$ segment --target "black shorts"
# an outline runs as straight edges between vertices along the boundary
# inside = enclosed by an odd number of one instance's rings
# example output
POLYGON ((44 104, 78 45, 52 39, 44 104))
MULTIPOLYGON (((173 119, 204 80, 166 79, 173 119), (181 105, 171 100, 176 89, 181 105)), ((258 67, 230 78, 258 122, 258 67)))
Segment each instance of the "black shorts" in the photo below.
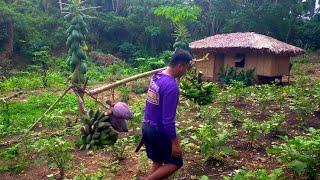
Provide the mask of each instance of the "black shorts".
POLYGON ((148 158, 157 163, 172 164, 176 165, 180 168, 183 164, 183 162, 182 157, 173 157, 172 154, 172 147, 171 140, 163 133, 156 130, 155 128, 151 127, 147 124, 143 123, 142 130, 144 143, 145 143, 146 150, 148 158))

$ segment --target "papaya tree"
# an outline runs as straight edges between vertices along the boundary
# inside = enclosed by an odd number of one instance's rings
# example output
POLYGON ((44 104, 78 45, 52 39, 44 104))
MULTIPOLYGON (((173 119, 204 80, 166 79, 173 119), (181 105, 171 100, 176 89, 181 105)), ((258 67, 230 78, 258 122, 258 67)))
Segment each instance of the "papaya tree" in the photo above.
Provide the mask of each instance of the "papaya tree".
POLYGON ((84 19, 91 16, 84 14, 85 10, 94 8, 96 7, 86 8, 84 6, 84 0, 69 0, 69 2, 65 5, 63 13, 66 13, 65 18, 70 21, 70 25, 67 31, 68 37, 66 43, 66 45, 69 49, 68 53, 69 55, 67 62, 68 66, 72 73, 71 83, 78 88, 74 88, 74 92, 78 97, 79 105, 79 109, 80 115, 84 114, 86 111, 84 104, 83 97, 83 91, 78 87, 82 87, 85 83, 85 75, 88 69, 87 62, 87 57, 86 53, 87 47, 85 42, 88 31, 87 25, 84 19))
POLYGON ((190 35, 187 28, 187 24, 191 22, 193 22, 197 20, 201 12, 201 8, 195 5, 183 4, 177 4, 179 5, 169 6, 161 6, 157 8, 154 10, 154 14, 158 16, 161 16, 169 20, 174 24, 175 28, 173 36, 176 38, 173 47, 176 50, 181 48, 182 49, 189 50, 189 47, 190 35))

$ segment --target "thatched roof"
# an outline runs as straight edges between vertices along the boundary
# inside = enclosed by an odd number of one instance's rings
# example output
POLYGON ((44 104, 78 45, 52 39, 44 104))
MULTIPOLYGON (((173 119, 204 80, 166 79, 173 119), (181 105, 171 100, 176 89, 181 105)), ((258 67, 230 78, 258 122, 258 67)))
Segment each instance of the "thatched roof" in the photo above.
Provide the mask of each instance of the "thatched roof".
POLYGON ((265 53, 280 55, 291 56, 299 55, 304 53, 303 49, 296 47, 280 41, 271 37, 259 34, 252 32, 246 32, 242 33, 238 33, 222 34, 215 35, 210 37, 190 43, 190 48, 194 51, 208 50, 216 52, 227 52, 244 53, 248 52, 265 53))

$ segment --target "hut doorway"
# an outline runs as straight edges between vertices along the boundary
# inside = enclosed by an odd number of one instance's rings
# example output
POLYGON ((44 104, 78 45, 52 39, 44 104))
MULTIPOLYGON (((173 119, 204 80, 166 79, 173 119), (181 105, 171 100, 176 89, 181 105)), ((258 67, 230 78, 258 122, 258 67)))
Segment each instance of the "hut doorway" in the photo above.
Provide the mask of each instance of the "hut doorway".
POLYGON ((214 65, 214 79, 217 80, 218 80, 219 76, 218 78, 219 74, 223 73, 224 67, 224 54, 216 54, 214 65))

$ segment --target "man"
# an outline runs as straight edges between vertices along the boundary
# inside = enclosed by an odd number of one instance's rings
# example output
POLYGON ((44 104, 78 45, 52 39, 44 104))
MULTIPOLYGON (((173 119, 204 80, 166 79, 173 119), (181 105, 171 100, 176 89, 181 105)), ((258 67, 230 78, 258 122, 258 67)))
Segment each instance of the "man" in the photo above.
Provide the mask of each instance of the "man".
POLYGON ((153 161, 152 173, 148 177, 144 178, 148 180, 164 179, 168 177, 180 168, 183 164, 181 147, 178 139, 176 135, 175 119, 176 111, 179 99, 179 86, 177 80, 183 76, 189 68, 192 57, 189 52, 182 50, 177 50, 171 58, 170 66, 164 71, 154 74, 151 79, 149 86, 142 130, 143 136, 143 140, 145 144, 148 158, 153 161))

